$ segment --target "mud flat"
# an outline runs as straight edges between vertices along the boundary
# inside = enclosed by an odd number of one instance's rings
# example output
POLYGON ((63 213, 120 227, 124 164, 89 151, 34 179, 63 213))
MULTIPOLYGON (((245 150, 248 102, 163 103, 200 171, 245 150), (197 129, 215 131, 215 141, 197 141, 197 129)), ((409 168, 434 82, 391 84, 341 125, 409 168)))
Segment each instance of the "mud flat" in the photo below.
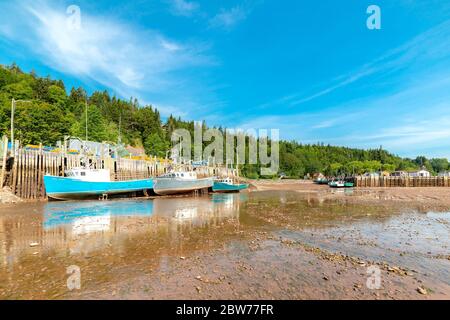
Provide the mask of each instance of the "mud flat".
POLYGON ((445 201, 436 203, 428 190, 414 201, 403 199, 402 193, 390 193, 391 199, 377 198, 380 190, 363 193, 333 193, 330 189, 301 182, 290 183, 298 187, 284 183, 255 183, 256 188, 248 193, 191 197, 75 202, 26 203, 3 206, 0 212, 0 299, 372 299, 450 299, 450 208, 445 201), (80 289, 69 290, 67 269, 76 265, 80 271, 80 289), (374 286, 373 269, 378 274, 379 283, 374 286))
POLYGON ((450 208, 450 188, 442 187, 402 187, 380 188, 358 188, 342 190, 343 189, 331 189, 325 185, 319 185, 315 184, 311 181, 301 180, 261 180, 257 181, 252 181, 252 191, 292 191, 302 193, 315 193, 323 197, 331 199, 345 199, 346 201, 358 203, 376 203, 380 204, 384 201, 401 202, 413 202, 427 206, 433 207, 450 208))

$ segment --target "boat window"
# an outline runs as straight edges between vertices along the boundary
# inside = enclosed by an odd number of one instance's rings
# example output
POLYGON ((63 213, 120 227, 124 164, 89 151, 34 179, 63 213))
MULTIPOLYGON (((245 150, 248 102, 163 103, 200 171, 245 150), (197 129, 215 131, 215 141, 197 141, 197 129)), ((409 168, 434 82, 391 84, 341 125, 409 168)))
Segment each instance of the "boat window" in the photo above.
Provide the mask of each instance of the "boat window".
POLYGON ((86 172, 81 172, 81 176, 86 176, 86 172))
POLYGON ((181 173, 181 177, 184 177, 184 175, 185 174, 181 173))

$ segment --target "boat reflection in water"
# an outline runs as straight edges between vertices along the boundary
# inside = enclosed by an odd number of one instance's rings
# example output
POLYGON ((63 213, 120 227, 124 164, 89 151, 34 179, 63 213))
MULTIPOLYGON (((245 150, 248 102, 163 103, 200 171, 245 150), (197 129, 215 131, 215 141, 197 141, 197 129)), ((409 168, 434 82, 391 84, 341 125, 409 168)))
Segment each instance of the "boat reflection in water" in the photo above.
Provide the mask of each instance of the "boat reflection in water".
MULTIPOLYGON (((165 229, 173 236, 180 231, 180 226, 184 230, 192 228, 219 224, 222 220, 231 219, 239 222, 239 203, 247 200, 247 196, 243 194, 213 194, 208 196, 171 198, 158 198, 151 200, 137 200, 70 202, 53 202, 47 203, 44 209, 43 229, 48 233, 54 233, 62 230, 66 237, 73 240, 95 239, 96 244, 105 243, 113 239, 117 239, 124 235, 129 236, 141 233, 160 233, 161 229, 165 229)), ((85 246, 81 242, 75 247, 85 246)))
POLYGON ((97 201, 90 201, 88 202, 50 202, 46 204, 44 215, 44 229, 49 229, 61 226, 71 225, 73 234, 81 234, 99 231, 108 231, 110 226, 112 217, 147 217, 152 215, 153 211, 153 201, 107 201, 103 202, 97 201))
MULTIPOLYGON (((108 201, 102 202, 98 201, 78 202, 48 202, 45 207, 43 227, 47 230, 58 227, 71 225, 73 231, 80 229, 88 232, 103 231, 107 230, 106 226, 109 225, 112 218, 142 218, 154 216, 158 221, 161 218, 175 222, 188 222, 194 225, 202 225, 207 224, 209 220, 224 217, 238 217, 239 203, 247 200, 247 196, 243 194, 213 194, 206 197, 182 198, 158 198, 151 200, 140 200, 108 201)), ((85 232, 76 232, 77 234, 85 232)))
POLYGON ((154 214, 159 217, 163 217, 175 224, 185 224, 193 226, 203 226, 217 223, 224 219, 228 218, 239 219, 239 209, 240 203, 247 201, 247 195, 241 194, 213 194, 207 197, 181 198, 170 199, 164 198, 158 198, 154 199, 154 214))

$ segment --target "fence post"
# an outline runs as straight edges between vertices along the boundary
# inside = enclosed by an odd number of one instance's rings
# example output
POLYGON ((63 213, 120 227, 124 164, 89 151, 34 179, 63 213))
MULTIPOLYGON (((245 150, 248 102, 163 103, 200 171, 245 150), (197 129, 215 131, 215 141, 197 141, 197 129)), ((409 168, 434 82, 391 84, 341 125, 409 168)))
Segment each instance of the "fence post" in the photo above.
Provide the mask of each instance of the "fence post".
POLYGON ((2 148, 0 149, 2 153, 2 164, 0 178, 0 189, 2 189, 4 185, 4 180, 5 178, 7 157, 8 145, 8 139, 6 135, 2 137, 2 148))

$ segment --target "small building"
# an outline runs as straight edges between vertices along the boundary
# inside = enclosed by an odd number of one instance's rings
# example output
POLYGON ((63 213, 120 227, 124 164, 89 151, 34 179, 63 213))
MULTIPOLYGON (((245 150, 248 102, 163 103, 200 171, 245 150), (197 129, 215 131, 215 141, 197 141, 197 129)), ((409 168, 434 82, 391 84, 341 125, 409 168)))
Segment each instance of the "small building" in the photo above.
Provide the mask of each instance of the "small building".
POLYGON ((431 173, 423 167, 421 170, 413 172, 409 172, 409 176, 412 177, 431 177, 431 173))
POLYGON ((395 171, 391 173, 390 176, 393 177, 407 177, 408 175, 409 174, 405 171, 395 171))
POLYGON ((69 153, 77 152, 81 153, 86 152, 95 156, 107 156, 111 155, 113 147, 107 143, 102 143, 91 141, 84 141, 77 139, 69 139, 68 143, 68 147, 69 153))

